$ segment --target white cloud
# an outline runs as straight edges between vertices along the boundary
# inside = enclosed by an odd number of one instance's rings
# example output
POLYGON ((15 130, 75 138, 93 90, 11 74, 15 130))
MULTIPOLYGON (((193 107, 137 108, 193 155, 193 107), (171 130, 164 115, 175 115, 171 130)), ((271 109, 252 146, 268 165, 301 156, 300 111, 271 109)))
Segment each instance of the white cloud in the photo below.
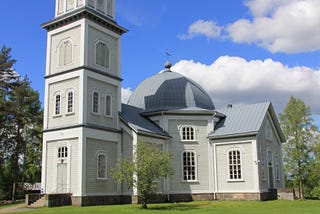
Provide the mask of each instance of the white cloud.
POLYGON ((279 62, 269 59, 248 61, 240 57, 222 56, 210 65, 206 65, 198 62, 182 60, 175 64, 172 68, 173 71, 178 72, 194 80, 204 87, 213 99, 214 102, 217 107, 222 107, 229 103, 251 103, 271 101, 275 107, 277 111, 282 111, 289 100, 290 95, 304 100, 306 104, 311 106, 313 113, 320 114, 320 104, 318 100, 320 89, 320 70, 316 70, 306 67, 289 67, 279 62))
POLYGON ((208 38, 209 39, 216 38, 220 37, 221 33, 222 27, 218 26, 215 22, 211 21, 199 20, 197 20, 189 26, 188 31, 188 33, 186 34, 179 35, 178 38, 182 40, 191 39, 197 36, 204 36, 208 38))
POLYGON ((252 19, 240 19, 226 27, 226 30, 232 40, 237 43, 253 43, 272 52, 278 52, 293 53, 320 50, 320 12, 320 0, 271 0, 267 1, 263 0, 250 0, 245 3, 249 8, 253 16, 252 19))
POLYGON ((127 102, 130 97, 132 93, 132 92, 131 88, 121 88, 121 102, 123 103, 127 103, 127 102))

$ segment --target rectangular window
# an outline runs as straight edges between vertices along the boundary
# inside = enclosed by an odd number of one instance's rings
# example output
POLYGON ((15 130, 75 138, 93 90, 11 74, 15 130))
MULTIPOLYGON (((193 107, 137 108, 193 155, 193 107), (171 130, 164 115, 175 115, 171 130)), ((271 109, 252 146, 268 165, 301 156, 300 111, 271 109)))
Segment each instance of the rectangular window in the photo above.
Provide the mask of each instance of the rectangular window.
POLYGON ((63 13, 64 11, 64 1, 63 0, 59 0, 58 3, 58 15, 63 13))
POLYGON ((110 95, 106 95, 105 102, 106 100, 106 107, 105 112, 106 116, 111 116, 111 96, 110 95))
POLYGON ((196 160, 195 153, 193 152, 185 151, 187 152, 183 152, 183 158, 182 156, 183 166, 183 180, 186 181, 195 181, 196 179, 196 160))
POLYGON ((91 110, 95 113, 99 113, 99 93, 97 92, 93 92, 93 102, 92 107, 93 105, 93 110, 91 110))
POLYGON ((73 111, 73 92, 68 92, 68 98, 67 107, 67 111, 68 113, 72 113, 73 111))
POLYGON ((65 145, 64 147, 59 147, 58 150, 58 158, 67 158, 68 156, 68 149, 65 145))
POLYGON ((181 131, 181 135, 182 141, 194 141, 195 139, 195 132, 193 127, 191 126, 186 126, 182 127, 181 131))
POLYGON ((72 45, 71 41, 67 40, 62 42, 59 48, 59 66, 62 66, 67 65, 72 63, 72 45))
POLYGON ((240 152, 239 150, 231 150, 233 151, 229 151, 229 179, 232 180, 242 179, 241 165, 241 161, 240 152))
POLYGON ((107 178, 106 167, 106 155, 104 154, 98 154, 97 159, 97 178, 102 179, 103 179, 107 178))
POLYGON ((55 98, 55 115, 60 115, 61 113, 61 99, 60 95, 56 95, 55 98))
POLYGON ((74 6, 75 0, 67 0, 67 11, 74 9, 74 6))

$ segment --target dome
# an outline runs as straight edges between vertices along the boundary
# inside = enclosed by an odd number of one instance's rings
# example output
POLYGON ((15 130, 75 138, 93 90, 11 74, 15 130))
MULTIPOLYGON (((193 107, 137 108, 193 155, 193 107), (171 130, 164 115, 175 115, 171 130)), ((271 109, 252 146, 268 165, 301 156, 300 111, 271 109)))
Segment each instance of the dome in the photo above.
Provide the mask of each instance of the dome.
POLYGON ((166 66, 166 71, 159 73, 148 78, 141 82, 134 91, 130 97, 128 101, 129 105, 138 107, 143 109, 148 112, 152 111, 173 110, 181 110, 185 109, 194 110, 214 110, 215 108, 213 103, 210 97, 204 89, 200 85, 178 73, 172 72, 166 66))

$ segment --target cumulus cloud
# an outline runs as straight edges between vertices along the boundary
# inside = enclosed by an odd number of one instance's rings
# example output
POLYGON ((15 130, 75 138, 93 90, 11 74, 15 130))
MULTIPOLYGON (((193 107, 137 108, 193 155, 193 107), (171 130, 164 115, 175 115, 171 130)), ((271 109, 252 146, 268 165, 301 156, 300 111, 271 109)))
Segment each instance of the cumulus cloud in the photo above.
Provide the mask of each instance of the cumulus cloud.
POLYGON ((182 40, 191 39, 197 36, 204 36, 208 38, 209 39, 216 38, 220 37, 221 33, 222 27, 218 26, 214 21, 208 21, 202 20, 200 19, 191 24, 188 29, 188 33, 179 35, 178 38, 182 40))
POLYGON ((274 53, 279 52, 292 53, 314 51, 320 49, 320 37, 318 36, 320 33, 320 1, 316 0, 272 0, 268 1, 262 0, 251 0, 246 2, 246 4, 253 16, 252 19, 240 19, 226 27, 226 30, 231 40, 237 43, 253 43, 274 53))
POLYGON ((318 100, 320 91, 320 70, 315 70, 311 68, 299 66, 295 67, 289 67, 279 62, 269 59, 248 61, 240 57, 224 56, 220 56, 216 61, 209 65, 203 64, 198 62, 183 60, 175 64, 172 68, 173 71, 178 72, 194 80, 204 87, 212 98, 217 108, 222 107, 228 104, 245 103, 253 103, 271 101, 278 112, 282 111, 289 100, 290 96, 294 96, 304 100, 306 104, 311 106, 313 114, 320 114, 320 104, 318 100))
POLYGON ((132 93, 132 92, 131 88, 121 88, 121 102, 123 103, 127 103, 127 102, 130 97, 132 93))
POLYGON ((254 44, 268 50, 273 53, 279 52, 288 53, 294 53, 315 51, 320 49, 320 0, 248 0, 244 2, 248 8, 251 15, 250 19, 240 19, 225 26, 218 26, 214 21, 206 20, 200 20, 196 21, 189 26, 187 34, 177 36, 181 39, 191 39, 197 36, 205 36, 209 39, 216 38, 228 38, 236 43, 243 43, 254 44))

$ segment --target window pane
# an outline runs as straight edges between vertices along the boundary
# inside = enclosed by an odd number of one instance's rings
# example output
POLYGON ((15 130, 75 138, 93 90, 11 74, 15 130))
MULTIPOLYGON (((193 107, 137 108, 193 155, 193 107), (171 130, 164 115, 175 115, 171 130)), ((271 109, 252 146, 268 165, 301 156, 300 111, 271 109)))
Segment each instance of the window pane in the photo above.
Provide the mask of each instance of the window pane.
POLYGON ((93 111, 94 113, 98 113, 99 111, 99 96, 98 92, 94 92, 93 95, 93 111))
POLYGON ((193 152, 184 152, 183 155, 183 179, 186 180, 196 180, 196 172, 195 157, 195 153, 193 152))
POLYGON ((68 100, 67 111, 68 113, 73 112, 73 92, 69 92, 68 95, 68 100))
POLYGON ((238 150, 232 150, 234 151, 229 151, 229 178, 232 179, 241 179, 241 168, 240 151, 238 150))
POLYGON ((108 95, 106 97, 106 115, 109 116, 111 115, 111 97, 112 96, 108 95))
POLYGON ((56 95, 55 100, 55 114, 58 115, 60 114, 61 104, 60 95, 56 95))

